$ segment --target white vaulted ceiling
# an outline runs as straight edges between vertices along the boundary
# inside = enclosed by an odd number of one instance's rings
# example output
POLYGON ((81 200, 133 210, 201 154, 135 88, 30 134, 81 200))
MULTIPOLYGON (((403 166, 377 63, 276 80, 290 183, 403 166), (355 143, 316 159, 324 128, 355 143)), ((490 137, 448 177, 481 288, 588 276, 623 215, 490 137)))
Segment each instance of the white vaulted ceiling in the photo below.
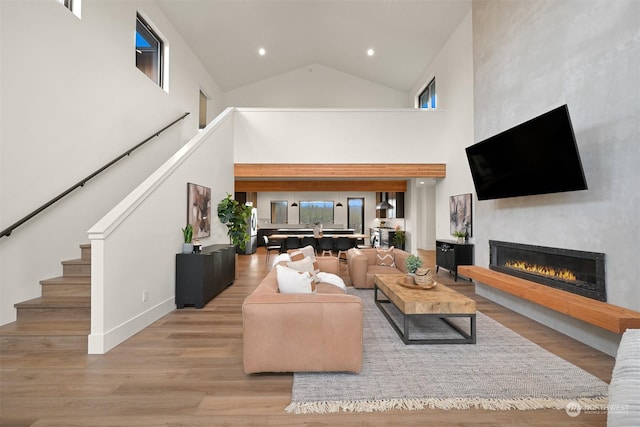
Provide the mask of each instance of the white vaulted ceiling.
POLYGON ((445 42, 471 8, 471 0, 157 0, 158 4, 194 51, 224 92, 312 64, 320 64, 405 92, 414 86, 445 42), (257 50, 263 46, 267 54, 261 57, 257 50), (371 57, 366 54, 371 47, 376 53, 371 57))

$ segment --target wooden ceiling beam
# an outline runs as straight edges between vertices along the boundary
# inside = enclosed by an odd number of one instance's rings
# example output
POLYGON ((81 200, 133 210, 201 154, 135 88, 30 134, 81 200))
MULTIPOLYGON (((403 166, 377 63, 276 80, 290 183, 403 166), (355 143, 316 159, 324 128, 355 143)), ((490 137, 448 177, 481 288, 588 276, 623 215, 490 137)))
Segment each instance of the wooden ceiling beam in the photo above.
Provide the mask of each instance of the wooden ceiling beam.
POLYGON ((407 180, 289 180, 285 181, 263 180, 235 180, 235 192, 251 192, 306 191, 365 191, 378 192, 382 191, 387 192, 405 192, 407 187, 407 180))
POLYGON ((391 178, 444 178, 446 174, 446 164, 438 163, 397 164, 391 163, 367 164, 280 164, 266 163, 262 164, 252 163, 235 163, 234 168, 235 178, 267 178, 290 178, 299 179, 303 178, 318 179, 326 178, 331 179, 360 178, 380 179, 391 178))

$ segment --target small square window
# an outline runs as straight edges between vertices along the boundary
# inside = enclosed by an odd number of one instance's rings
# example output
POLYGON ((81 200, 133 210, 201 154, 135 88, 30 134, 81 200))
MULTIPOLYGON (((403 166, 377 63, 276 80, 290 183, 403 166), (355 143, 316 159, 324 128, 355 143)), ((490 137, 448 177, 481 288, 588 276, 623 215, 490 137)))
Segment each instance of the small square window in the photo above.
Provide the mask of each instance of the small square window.
POLYGON ((157 84, 162 87, 163 67, 163 60, 162 56, 163 46, 163 42, 157 34, 145 21, 138 13, 136 24, 136 39, 135 43, 136 61, 136 67, 142 71, 146 75, 157 84))

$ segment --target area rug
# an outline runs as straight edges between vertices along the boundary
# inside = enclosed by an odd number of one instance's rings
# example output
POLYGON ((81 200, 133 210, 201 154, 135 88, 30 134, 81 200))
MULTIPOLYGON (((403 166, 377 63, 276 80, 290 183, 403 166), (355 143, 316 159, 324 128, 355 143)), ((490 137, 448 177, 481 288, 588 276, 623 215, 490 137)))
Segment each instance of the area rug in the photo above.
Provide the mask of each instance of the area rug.
MULTIPOLYGON (((349 288, 350 293, 360 296, 364 303, 364 343, 362 371, 358 374, 348 373, 294 373, 291 404, 286 408, 287 412, 296 413, 369 412, 395 409, 416 410, 427 408, 456 409, 478 408, 495 410, 566 409, 568 404, 591 405, 607 405, 607 383, 542 348, 481 313, 477 312, 477 344, 405 345, 374 303, 373 290, 360 290, 349 288)), ((412 323, 411 327, 425 330, 424 338, 442 338, 452 333, 452 329, 439 319, 430 319, 412 323)), ((400 316, 390 303, 391 316, 400 316)), ((412 332, 411 338, 423 338, 412 332)))

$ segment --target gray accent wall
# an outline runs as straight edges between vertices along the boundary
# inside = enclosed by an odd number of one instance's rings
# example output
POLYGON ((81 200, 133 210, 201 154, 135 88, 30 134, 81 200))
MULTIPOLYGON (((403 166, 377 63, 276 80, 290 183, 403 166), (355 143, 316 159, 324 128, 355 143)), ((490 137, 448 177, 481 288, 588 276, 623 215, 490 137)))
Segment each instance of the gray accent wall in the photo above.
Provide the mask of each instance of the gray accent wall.
MULTIPOLYGON (((475 0, 473 4, 474 116, 475 142, 479 141, 563 104, 568 105, 589 188, 585 191, 474 202, 474 234, 476 238, 476 264, 487 267, 489 263, 489 239, 606 253, 607 302, 640 311, 640 1, 494 1, 475 0)), ((614 352, 619 337, 512 298, 481 287, 479 292, 608 353, 614 352)))

